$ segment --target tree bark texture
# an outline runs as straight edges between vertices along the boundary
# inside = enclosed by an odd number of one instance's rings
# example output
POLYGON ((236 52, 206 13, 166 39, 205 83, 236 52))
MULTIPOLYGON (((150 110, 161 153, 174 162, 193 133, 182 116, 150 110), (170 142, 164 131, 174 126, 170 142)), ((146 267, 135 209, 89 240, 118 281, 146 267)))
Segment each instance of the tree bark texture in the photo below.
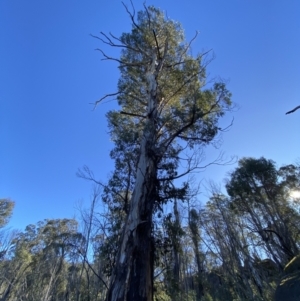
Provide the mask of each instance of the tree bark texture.
POLYGON ((152 221, 153 207, 156 193, 157 165, 155 154, 155 140, 157 128, 156 124, 157 116, 157 100, 156 91, 157 85, 155 75, 155 57, 148 69, 147 76, 149 96, 147 109, 148 113, 148 117, 145 125, 141 142, 137 173, 134 191, 131 199, 129 213, 125 225, 121 244, 114 271, 112 276, 109 290, 107 296, 107 301, 149 301, 153 300, 153 265, 154 245, 152 242, 152 221))

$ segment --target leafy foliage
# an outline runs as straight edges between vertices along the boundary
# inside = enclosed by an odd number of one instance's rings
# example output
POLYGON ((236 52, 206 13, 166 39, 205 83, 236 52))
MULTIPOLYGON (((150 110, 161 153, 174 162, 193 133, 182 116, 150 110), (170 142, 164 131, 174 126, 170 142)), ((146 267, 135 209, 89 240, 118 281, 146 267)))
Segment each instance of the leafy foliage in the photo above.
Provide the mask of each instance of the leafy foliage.
POLYGON ((0 228, 4 227, 8 222, 10 217, 11 217, 13 209, 14 209, 14 205, 15 203, 9 199, 0 199, 0 228))
MULTIPOLYGON (((299 166, 291 164, 277 168, 275 162, 262 158, 243 158, 227 180, 228 195, 224 195, 214 187, 209 199, 201 210, 197 201, 183 197, 174 198, 172 211, 155 220, 154 240, 156 245, 154 267, 154 300, 243 300, 272 301, 276 290, 276 297, 284 296, 287 300, 293 291, 286 286, 291 282, 297 287, 297 277, 291 278, 297 271, 298 254, 288 263, 292 253, 299 254, 300 243, 299 234, 300 215, 296 205, 299 200, 291 198, 290 191, 299 187, 300 177, 299 166), (270 227, 267 222, 274 220, 277 224, 270 227), (283 285, 276 289, 277 284, 281 281, 283 285)), ((110 210, 108 215, 104 215, 100 218, 97 214, 90 216, 93 229, 88 243, 93 250, 92 256, 85 255, 86 236, 78 230, 78 222, 73 219, 46 220, 27 226, 24 232, 18 233, 10 243, 8 250, 0 261, 0 297, 4 300, 104 300, 117 253, 120 228, 124 221, 124 211, 110 210)), ((188 186, 181 196, 193 195, 188 186)), ((110 200, 106 198, 106 204, 110 204, 110 200)), ((107 194, 103 191, 103 198, 107 194)))

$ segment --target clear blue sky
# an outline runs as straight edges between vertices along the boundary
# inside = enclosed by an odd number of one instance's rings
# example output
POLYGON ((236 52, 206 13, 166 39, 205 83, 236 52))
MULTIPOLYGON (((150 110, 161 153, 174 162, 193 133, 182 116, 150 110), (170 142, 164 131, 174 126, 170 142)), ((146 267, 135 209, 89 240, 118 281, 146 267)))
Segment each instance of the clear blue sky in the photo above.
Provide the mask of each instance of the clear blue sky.
MULTIPOLYGON (((97 0, 85 1, 58 0, 45 1, 1 0, 0 5, 0 132, 1 137, 0 158, 0 198, 9 197, 17 203, 10 227, 22 229, 27 225, 48 218, 73 217, 79 201, 89 202, 91 190, 90 184, 76 177, 76 170, 86 164, 93 170, 98 178, 104 181, 114 166, 109 157, 109 151, 112 147, 107 131, 105 113, 116 105, 112 102, 101 105, 94 112, 90 104, 105 94, 115 92, 119 74, 116 63, 101 61, 101 54, 93 49, 103 46, 89 35, 112 31, 117 36, 131 28, 130 21, 120 1, 97 0)), ((233 101, 239 105, 239 110, 228 116, 228 123, 234 115, 234 124, 230 131, 224 134, 222 149, 227 155, 264 157, 275 160, 278 164, 293 163, 300 157, 299 129, 300 125, 300 111, 286 116, 285 112, 300 104, 300 34, 300 0, 283 1, 265 0, 191 0, 187 1, 155 0, 146 2, 152 4, 167 12, 168 17, 181 22, 189 40, 198 29, 201 33, 192 47, 195 53, 213 48, 216 58, 207 68, 211 77, 219 76, 228 81, 228 86, 233 94, 233 101)), ((210 168, 199 175, 199 179, 211 179, 219 183, 234 166, 210 168)), ((218 153, 209 148, 206 164, 218 153)), ((136 11, 141 9, 143 1, 135 0, 136 11)))

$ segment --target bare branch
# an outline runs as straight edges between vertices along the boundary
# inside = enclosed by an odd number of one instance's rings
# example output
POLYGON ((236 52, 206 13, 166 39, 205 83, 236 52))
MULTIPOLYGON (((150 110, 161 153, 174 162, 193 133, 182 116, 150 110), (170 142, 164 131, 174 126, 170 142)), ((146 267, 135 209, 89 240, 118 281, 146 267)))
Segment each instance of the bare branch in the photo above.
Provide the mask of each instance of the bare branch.
POLYGON ((234 119, 234 117, 233 117, 230 124, 228 126, 224 128, 217 128, 222 132, 227 132, 229 128, 233 125, 234 119))
POLYGON ((107 187, 103 183, 97 180, 95 180, 94 174, 90 169, 88 166, 84 165, 83 168, 84 169, 78 169, 77 173, 76 171, 76 176, 83 179, 92 181, 93 182, 98 185, 102 186, 103 187, 107 187))
POLYGON ((150 56, 137 45, 135 45, 136 48, 133 47, 124 42, 119 38, 118 38, 110 32, 109 34, 112 38, 121 43, 122 44, 117 44, 112 41, 105 33, 101 32, 99 33, 104 36, 106 40, 98 36, 96 36, 92 34, 90 34, 92 37, 98 39, 103 43, 110 46, 115 47, 128 49, 138 53, 141 53, 147 57, 149 57, 150 56))
POLYGON ((94 50, 100 51, 105 58, 101 60, 113 60, 119 62, 120 64, 124 64, 121 60, 111 57, 110 57, 103 52, 104 51, 98 48, 97 48, 94 50))
POLYGON ((190 48, 190 47, 193 42, 197 37, 198 36, 198 32, 197 30, 195 35, 190 41, 182 53, 180 57, 180 62, 182 58, 187 52, 190 48))
MULTIPOLYGON (((135 52, 139 53, 139 52, 145 55, 146 56, 148 56, 146 52, 144 52, 136 43, 135 47, 138 49, 136 49, 132 47, 126 43, 124 42, 120 39, 116 37, 111 33, 109 33, 111 37, 112 37, 116 40, 122 43, 119 47, 122 47, 122 44, 124 48, 131 50, 135 52)), ((113 44, 110 46, 114 46, 113 44)))
POLYGON ((82 169, 78 169, 77 173, 75 174, 79 177, 83 179, 91 181, 98 185, 107 189, 111 192, 115 194, 121 198, 123 201, 124 199, 124 197, 119 193, 109 188, 110 187, 106 185, 99 181, 95 179, 94 173, 92 172, 88 166, 84 165, 83 167, 83 171, 82 169))
MULTIPOLYGON (((94 38, 99 39, 101 42, 110 46, 124 48, 128 48, 127 45, 121 44, 117 44, 112 41, 105 33, 101 32, 99 33, 101 34, 108 40, 106 41, 100 37, 96 36, 92 34, 89 34, 94 38)), ((120 41, 119 39, 115 37, 110 33, 111 36, 115 39, 119 41, 120 41)))
POLYGON ((300 105, 291 110, 285 113, 288 114, 293 113, 294 112, 299 109, 300 109, 300 105))
POLYGON ((103 100, 109 97, 115 96, 121 93, 119 90, 118 92, 109 94, 107 94, 94 103, 93 102, 94 106, 93 110, 95 110, 96 106, 103 100))
POLYGON ((79 254, 82 256, 83 256, 84 261, 86 262, 88 266, 92 271, 98 279, 100 279, 102 283, 103 283, 107 290, 108 288, 109 290, 108 286, 101 276, 97 273, 91 265, 88 260, 80 250, 78 249, 79 254))
POLYGON ((134 6, 132 0, 130 0, 133 10, 133 15, 129 10, 128 8, 124 3, 123 1, 122 3, 126 10, 132 21, 132 23, 138 30, 142 31, 140 27, 137 25, 134 19, 135 17, 135 11, 134 6))
POLYGON ((120 42, 121 43, 123 43, 120 45, 124 45, 123 44, 127 46, 128 48, 129 46, 123 42, 120 38, 118 38, 110 32, 109 31, 109 35, 114 39, 120 42))
POLYGON ((204 170, 208 167, 212 165, 217 165, 221 166, 234 164, 236 163, 236 159, 233 157, 229 160, 225 162, 223 162, 223 153, 220 153, 218 157, 213 161, 203 166, 200 166, 198 165, 200 162, 192 156, 188 159, 188 165, 185 172, 182 173, 178 175, 172 177, 160 178, 157 180, 162 181, 171 181, 177 179, 178 179, 192 173, 193 172, 197 170, 204 170), (195 161, 193 165, 192 167, 192 161, 195 161))
MULTIPOLYGON (((98 48, 97 48, 94 50, 100 51, 105 58, 101 60, 113 60, 118 62, 122 65, 135 66, 143 65, 144 63, 145 62, 137 63, 131 63, 125 62, 119 59, 106 55, 102 49, 98 48)), ((91 35, 92 36, 100 40, 104 43, 113 47, 117 47, 129 49, 133 51, 138 53, 142 53, 146 56, 148 55, 144 52, 138 47, 138 49, 133 48, 128 46, 129 45, 121 45, 104 41, 104 40, 99 37, 91 35)))
POLYGON ((143 61, 139 62, 132 63, 126 62, 122 60, 117 59, 112 57, 110 57, 103 52, 104 51, 98 48, 97 48, 94 50, 100 51, 105 58, 101 60, 112 60, 120 63, 121 66, 134 66, 132 67, 142 66, 146 64, 147 63, 143 61))
POLYGON ((144 8, 146 11, 148 19, 148 25, 150 31, 151 28, 151 19, 148 9, 145 4, 145 1, 143 4, 144 8))

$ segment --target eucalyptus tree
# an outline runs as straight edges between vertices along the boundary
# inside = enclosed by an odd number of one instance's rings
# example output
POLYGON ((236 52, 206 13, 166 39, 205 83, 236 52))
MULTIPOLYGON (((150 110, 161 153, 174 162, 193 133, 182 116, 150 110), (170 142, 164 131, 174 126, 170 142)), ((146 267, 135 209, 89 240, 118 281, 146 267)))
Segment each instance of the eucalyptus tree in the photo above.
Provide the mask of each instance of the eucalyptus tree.
POLYGON ((7 229, 5 229, 5 227, 9 221, 13 211, 15 203, 11 200, 8 198, 2 198, 4 199, 0 199, 0 261, 4 259, 9 250, 11 246, 11 243, 13 239, 16 234, 16 231, 11 231, 7 229))
POLYGON ((132 22, 132 31, 117 37, 112 34, 101 33, 97 38, 105 44, 122 49, 120 58, 113 58, 100 49, 104 59, 116 61, 119 63, 120 76, 117 92, 105 95, 96 104, 109 96, 116 96, 121 109, 111 111, 107 114, 111 137, 115 145, 112 155, 116 163, 117 173, 125 175, 130 173, 131 177, 128 181, 128 186, 133 187, 129 194, 125 194, 126 206, 126 216, 118 253, 106 300, 153 300, 153 284, 154 242, 152 238, 153 222, 153 213, 160 209, 162 205, 182 191, 172 185, 174 180, 200 168, 200 161, 197 154, 216 137, 220 129, 218 121, 231 106, 230 93, 223 82, 216 82, 209 87, 205 87, 207 83, 205 53, 193 57, 190 53, 191 43, 185 42, 183 30, 180 24, 165 17, 162 11, 152 6, 146 7, 135 16, 135 11, 131 12, 125 6, 132 22), (185 169, 179 174, 178 167, 185 162, 185 169))
POLYGON ((8 222, 12 214, 14 208, 15 202, 7 198, 3 198, 5 199, 0 199, 0 228, 4 227, 8 222))
POLYGON ((3 295, 3 300, 20 300, 18 296, 22 296, 22 300, 61 300, 66 294, 71 295, 75 293, 70 291, 69 274, 69 268, 78 262, 79 253, 85 243, 85 239, 81 233, 77 232, 77 222, 73 219, 58 219, 54 220, 45 220, 40 222, 36 225, 28 225, 23 233, 19 233, 14 240, 14 244, 9 259, 5 265, 6 269, 1 272, 5 281, 0 288, 3 295))
POLYGON ((227 191, 231 198, 231 209, 237 214, 246 218, 253 231, 264 243, 267 253, 271 254, 272 258, 281 268, 299 252, 299 231, 300 215, 290 203, 290 194, 293 189, 299 188, 300 184, 299 168, 291 164, 277 169, 274 161, 263 158, 256 159, 252 158, 244 158, 239 161, 239 166, 231 174, 226 186, 227 191))
MULTIPOLYGON (((232 286, 233 292, 236 298, 252 298, 253 293, 242 267, 244 258, 241 238, 243 230, 237 227, 237 219, 231 217, 227 207, 228 201, 224 195, 220 194, 213 194, 206 204, 205 209, 201 211, 199 217, 206 247, 215 254, 215 262, 217 263, 214 270, 218 269, 223 279, 223 286, 232 286)), ((215 294, 218 292, 210 292, 215 294)))
MULTIPOLYGON (((163 221, 163 227, 165 231, 164 245, 162 247, 162 251, 164 259, 164 281, 166 285, 168 293, 172 300, 178 300, 181 292, 179 291, 182 289, 181 268, 182 244, 182 238, 185 234, 180 219, 180 214, 178 210, 178 200, 174 199, 173 214, 171 213, 166 216, 163 221)), ((161 246, 158 244, 156 244, 156 257, 158 254, 157 250, 161 246)))

